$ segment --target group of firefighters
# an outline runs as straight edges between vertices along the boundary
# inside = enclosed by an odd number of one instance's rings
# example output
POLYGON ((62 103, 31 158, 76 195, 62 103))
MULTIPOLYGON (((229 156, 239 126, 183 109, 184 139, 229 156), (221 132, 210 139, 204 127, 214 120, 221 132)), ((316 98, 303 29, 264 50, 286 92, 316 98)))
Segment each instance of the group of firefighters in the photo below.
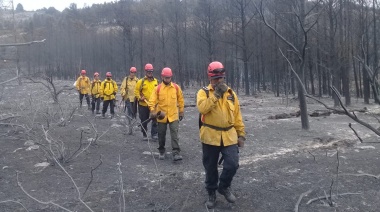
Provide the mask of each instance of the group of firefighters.
MULTIPOLYGON (((202 160, 206 175, 205 186, 208 193, 206 204, 207 208, 214 208, 216 204, 216 191, 223 195, 228 202, 233 203, 237 200, 230 188, 232 180, 239 166, 239 147, 244 147, 245 135, 245 128, 242 118, 238 98, 234 91, 225 84, 225 69, 222 63, 215 61, 208 64, 207 73, 210 84, 200 89, 197 94, 197 107, 200 114, 199 119, 199 125, 200 139, 202 143, 202 160), (223 169, 219 177, 218 167, 223 161, 223 169)), ((161 70, 161 84, 153 75, 154 67, 149 62, 145 67, 145 75, 141 80, 136 77, 137 68, 131 66, 129 75, 124 78, 121 85, 120 92, 122 99, 125 103, 124 111, 129 118, 136 118, 137 108, 139 114, 141 130, 143 135, 143 140, 148 140, 147 130, 147 123, 151 122, 150 134, 153 141, 158 141, 159 159, 164 161, 166 153, 165 145, 167 126, 169 126, 170 132, 173 161, 181 161, 178 132, 179 128, 179 123, 184 117, 184 99, 181 87, 172 81, 173 74, 171 69, 166 67, 161 70)), ((111 119, 114 115, 115 100, 118 87, 112 76, 111 72, 106 72, 106 78, 103 82, 99 78, 99 73, 95 72, 92 82, 86 75, 86 71, 82 70, 81 75, 76 82, 76 87, 79 92, 80 107, 85 96, 88 108, 94 114, 100 114, 100 102, 103 101, 102 117, 104 118, 109 105, 110 107, 111 119)))

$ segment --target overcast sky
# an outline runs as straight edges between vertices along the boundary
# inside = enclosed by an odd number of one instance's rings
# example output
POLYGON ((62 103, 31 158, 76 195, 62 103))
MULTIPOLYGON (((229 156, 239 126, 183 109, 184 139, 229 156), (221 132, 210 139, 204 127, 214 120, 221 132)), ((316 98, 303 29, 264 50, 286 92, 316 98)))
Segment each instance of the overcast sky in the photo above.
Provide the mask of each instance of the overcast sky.
POLYGON ((68 7, 72 3, 76 3, 78 8, 81 8, 85 6, 85 5, 90 6, 95 3, 97 4, 107 2, 111 2, 116 0, 14 0, 14 7, 16 8, 17 4, 20 3, 23 5, 24 10, 28 11, 40 9, 46 7, 46 8, 53 7, 58 10, 61 11, 68 7))

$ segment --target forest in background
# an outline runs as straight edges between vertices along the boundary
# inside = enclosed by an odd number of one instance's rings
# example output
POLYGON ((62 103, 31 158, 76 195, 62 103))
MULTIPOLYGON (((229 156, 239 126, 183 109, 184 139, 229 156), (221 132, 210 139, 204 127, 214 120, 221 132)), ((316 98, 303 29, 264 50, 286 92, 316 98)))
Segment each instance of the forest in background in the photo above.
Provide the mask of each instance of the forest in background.
POLYGON ((365 102, 377 95, 376 81, 379 64, 378 46, 379 18, 379 3, 375 0, 268 0, 264 1, 252 0, 121 0, 111 3, 97 4, 79 9, 74 3, 61 12, 53 8, 45 8, 32 12, 24 10, 19 4, 14 11, 4 8, 0 12, 0 43, 23 42, 46 39, 43 44, 18 47, 16 52, 13 47, 0 47, 0 60, 17 61, 22 74, 30 76, 42 72, 63 80, 74 80, 81 69, 85 69, 91 74, 98 71, 104 76, 105 72, 111 71, 117 80, 121 80, 132 66, 136 66, 139 71, 139 77, 143 75, 143 66, 147 63, 153 63, 157 77, 162 68, 166 66, 173 68, 176 82, 185 88, 194 84, 201 85, 207 83, 206 70, 209 61, 218 60, 224 63, 227 71, 227 81, 231 87, 241 91, 248 96, 261 91, 272 91, 277 95, 290 93, 295 94, 297 90, 296 78, 291 69, 293 67, 303 82, 308 93, 319 96, 332 95, 329 85, 334 85, 345 97, 345 104, 350 106, 350 97, 364 98, 365 102), (373 71, 370 75, 365 67, 373 71))

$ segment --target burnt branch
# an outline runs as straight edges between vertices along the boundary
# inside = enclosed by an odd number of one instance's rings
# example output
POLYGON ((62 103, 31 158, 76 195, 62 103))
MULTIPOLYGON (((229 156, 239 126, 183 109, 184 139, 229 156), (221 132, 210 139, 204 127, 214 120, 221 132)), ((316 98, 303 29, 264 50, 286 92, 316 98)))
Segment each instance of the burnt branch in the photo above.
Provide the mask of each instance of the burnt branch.
POLYGON ((359 135, 358 135, 357 131, 353 128, 351 123, 349 123, 349 127, 352 129, 356 136, 359 140, 362 144, 363 142, 363 141, 359 135))
POLYGON ((363 193, 340 193, 342 194, 328 196, 328 195, 317 197, 309 200, 306 204, 308 205, 316 201, 325 199, 327 200, 332 197, 340 196, 341 198, 341 196, 354 195, 360 195, 363 193))
POLYGON ((83 197, 92 183, 93 179, 93 171, 95 171, 103 162, 101 158, 101 156, 100 154, 99 161, 100 161, 99 163, 95 168, 91 167, 91 171, 90 174, 91 172, 91 177, 89 182, 82 196, 83 197))
POLYGON ((37 44, 43 43, 47 40, 45 39, 41 40, 40 40, 23 43, 19 43, 5 44, 0 44, 0 47, 15 46, 24 46, 28 45, 37 44))
POLYGON ((339 102, 341 106, 345 112, 345 114, 358 123, 369 129, 375 133, 376 135, 380 136, 380 131, 376 129, 376 128, 369 124, 365 122, 358 118, 355 114, 351 114, 344 105, 342 101, 339 93, 336 88, 332 86, 332 88, 330 85, 330 87, 338 98, 339 102))
POLYGON ((298 199, 295 206, 294 211, 294 212, 298 212, 300 203, 301 203, 302 199, 313 191, 312 189, 309 190, 301 194, 298 199))

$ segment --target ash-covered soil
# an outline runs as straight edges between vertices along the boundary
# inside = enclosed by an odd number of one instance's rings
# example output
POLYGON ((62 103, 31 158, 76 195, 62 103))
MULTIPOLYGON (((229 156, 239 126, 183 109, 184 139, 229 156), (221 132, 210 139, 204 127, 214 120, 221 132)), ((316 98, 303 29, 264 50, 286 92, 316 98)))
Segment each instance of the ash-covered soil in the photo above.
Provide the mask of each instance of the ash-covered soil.
MULTIPOLYGON (((207 210, 205 206, 206 194, 204 187, 204 172, 201 160, 201 149, 198 130, 198 113, 195 104, 196 87, 185 90, 186 103, 185 118, 180 124, 180 145, 183 158, 181 162, 173 162, 169 153, 164 161, 158 159, 157 143, 152 141, 142 141, 142 135, 137 125, 139 120, 133 123, 133 134, 129 136, 126 118, 117 107, 117 116, 113 119, 102 119, 91 114, 86 107, 76 109, 78 105, 78 96, 74 90, 66 91, 59 96, 60 104, 54 104, 47 90, 39 84, 24 83, 20 86, 14 82, 3 87, 0 105, 0 211, 65 211, 49 202, 57 204, 72 211, 90 211, 85 204, 95 211, 143 211, 293 211, 297 205, 300 211, 377 211, 380 206, 379 180, 380 176, 379 157, 379 137, 369 130, 344 115, 331 114, 325 117, 309 117, 311 129, 307 131, 302 130, 299 117, 284 119, 267 119, 272 115, 297 112, 298 101, 292 98, 276 97, 271 93, 261 93, 255 96, 239 96, 247 134, 246 146, 240 149, 240 167, 234 179, 232 188, 238 199, 235 204, 230 204, 221 196, 217 195, 217 207, 213 210, 207 210), (49 154, 50 147, 58 158, 60 152, 64 153, 63 159, 69 159, 63 166, 67 174, 54 162, 49 154), (360 142, 348 125, 350 122, 364 142, 360 142), (297 202, 302 194, 309 191, 308 195, 303 196, 299 204, 297 202), (318 197, 322 199, 307 203, 313 199, 318 197), (41 201, 32 200, 31 196, 41 201)), ((380 106, 373 104, 365 106, 361 99, 353 101, 352 109, 361 109, 367 107, 369 112, 354 114, 377 128, 379 123, 380 106)), ((321 104, 308 100, 309 112, 325 109, 321 104)), ((60 86, 72 86, 72 82, 56 82, 60 86)), ((330 98, 321 98, 326 104, 333 105, 330 98)), ((167 148, 170 152, 170 133, 167 137, 167 148)))

